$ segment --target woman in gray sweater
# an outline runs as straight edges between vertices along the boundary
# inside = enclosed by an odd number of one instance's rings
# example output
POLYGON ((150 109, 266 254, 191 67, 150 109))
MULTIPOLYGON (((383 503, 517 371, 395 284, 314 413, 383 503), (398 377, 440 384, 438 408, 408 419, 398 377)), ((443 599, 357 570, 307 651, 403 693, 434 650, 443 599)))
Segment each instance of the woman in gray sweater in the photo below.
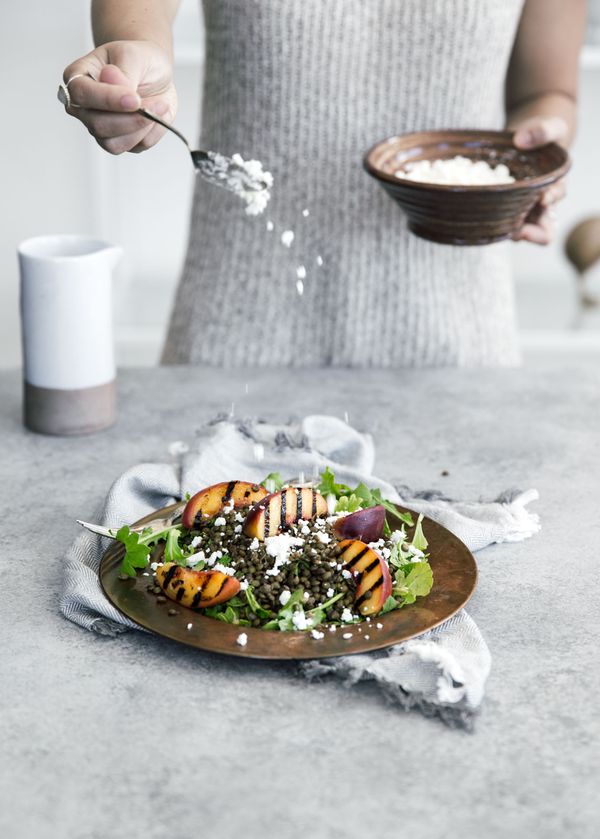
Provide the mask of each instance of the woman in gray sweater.
MULTIPOLYGON (((438 245, 410 235, 399 207, 361 171, 361 157, 368 147, 385 136, 426 128, 512 128, 519 148, 570 141, 575 124, 578 55, 585 19, 585 0, 285 0, 205 0, 206 64, 200 147, 260 158, 276 179, 266 216, 246 217, 236 198, 197 179, 188 249, 163 356, 164 363, 187 362, 228 366, 254 365, 431 366, 515 365, 519 359, 508 243, 466 248, 438 245), (286 228, 296 233, 292 246, 286 248, 279 237, 286 228)), ((165 131, 134 112, 140 104, 173 122, 178 101, 172 78, 171 26, 178 0, 93 0, 92 11, 96 49, 69 65, 63 74, 74 106, 68 109, 110 154, 150 149, 165 131)), ((521 237, 544 245, 551 238, 551 205, 565 189, 560 183, 546 193, 540 218, 522 228, 521 237)))

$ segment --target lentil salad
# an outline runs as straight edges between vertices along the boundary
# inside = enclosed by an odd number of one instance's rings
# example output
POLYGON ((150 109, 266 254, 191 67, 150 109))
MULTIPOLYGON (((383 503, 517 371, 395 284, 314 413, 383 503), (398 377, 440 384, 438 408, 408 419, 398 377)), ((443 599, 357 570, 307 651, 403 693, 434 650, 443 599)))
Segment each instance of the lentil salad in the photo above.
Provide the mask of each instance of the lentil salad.
POLYGON ((283 482, 279 474, 272 474, 259 484, 232 481, 206 488, 188 500, 181 520, 156 531, 147 529, 139 533, 124 527, 114 536, 126 546, 120 575, 125 580, 149 566, 155 577, 147 588, 163 604, 168 598, 179 605, 231 624, 280 631, 310 631, 315 638, 323 637, 318 627, 358 623, 405 606, 430 592, 433 582, 421 516, 415 520, 363 484, 353 488, 335 482, 335 476, 327 468, 315 487, 283 482))

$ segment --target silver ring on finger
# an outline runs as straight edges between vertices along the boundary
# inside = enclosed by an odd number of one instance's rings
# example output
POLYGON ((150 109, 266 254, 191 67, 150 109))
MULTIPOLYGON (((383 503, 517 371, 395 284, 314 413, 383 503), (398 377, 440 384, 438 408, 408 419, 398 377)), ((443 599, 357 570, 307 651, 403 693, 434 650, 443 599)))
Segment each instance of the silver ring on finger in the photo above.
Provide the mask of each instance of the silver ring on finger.
POLYGON ((66 83, 62 82, 59 85, 57 93, 57 98, 64 106, 66 110, 69 108, 81 107, 72 102, 71 96, 69 90, 69 84, 76 79, 82 77, 86 77, 95 78, 89 73, 78 73, 69 78, 66 83))

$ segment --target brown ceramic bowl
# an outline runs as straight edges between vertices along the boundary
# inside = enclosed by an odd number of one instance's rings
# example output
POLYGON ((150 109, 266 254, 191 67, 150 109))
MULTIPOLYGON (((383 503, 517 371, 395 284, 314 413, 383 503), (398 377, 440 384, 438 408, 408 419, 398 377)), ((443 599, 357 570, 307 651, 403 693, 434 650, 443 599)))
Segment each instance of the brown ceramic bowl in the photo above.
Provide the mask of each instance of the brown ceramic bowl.
POLYGON ((509 238, 519 230, 545 188, 565 175, 571 166, 569 156, 563 148, 553 143, 534 150, 518 150, 512 145, 512 132, 470 130, 443 130, 418 132, 389 138, 378 143, 367 152, 364 159, 365 168, 400 205, 408 217, 409 229, 418 236, 440 243, 459 245, 482 245, 509 238), (515 183, 479 186, 439 185, 406 180, 396 177, 394 173, 407 164, 426 159, 452 158, 457 155, 488 162, 492 165, 504 162, 515 179, 515 183))

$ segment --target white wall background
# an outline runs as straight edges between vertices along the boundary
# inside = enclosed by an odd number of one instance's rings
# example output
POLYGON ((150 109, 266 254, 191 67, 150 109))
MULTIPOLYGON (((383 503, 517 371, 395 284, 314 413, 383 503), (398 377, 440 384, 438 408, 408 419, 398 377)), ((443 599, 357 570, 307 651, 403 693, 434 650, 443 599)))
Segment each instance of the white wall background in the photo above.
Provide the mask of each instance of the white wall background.
MULTIPOLYGON (((3 80, 4 110, 0 163, 3 200, 0 242, 0 367, 20 365, 16 246, 22 239, 39 234, 64 232, 93 234, 124 246, 125 257, 117 272, 115 286, 115 316, 118 358, 121 364, 153 364, 157 360, 185 249, 193 174, 188 156, 176 138, 167 136, 148 154, 112 157, 101 151, 80 124, 65 115, 55 96, 64 65, 91 48, 88 2, 53 0, 52 6, 43 0, 0 5, 0 68, 3 80)), ((588 329, 575 331, 571 328, 575 309, 574 278, 562 254, 562 240, 574 222, 590 214, 600 214, 600 171, 597 148, 600 131, 600 48, 586 50, 582 60, 581 113, 579 136, 574 151, 575 165, 569 180, 569 195, 560 209, 557 242, 547 249, 521 244, 514 246, 517 293, 525 347, 547 348, 600 347, 600 325, 590 320, 588 329)), ((191 139, 197 136, 201 79, 202 43, 199 0, 183 0, 176 27, 176 81, 181 105, 176 123, 191 139)))

